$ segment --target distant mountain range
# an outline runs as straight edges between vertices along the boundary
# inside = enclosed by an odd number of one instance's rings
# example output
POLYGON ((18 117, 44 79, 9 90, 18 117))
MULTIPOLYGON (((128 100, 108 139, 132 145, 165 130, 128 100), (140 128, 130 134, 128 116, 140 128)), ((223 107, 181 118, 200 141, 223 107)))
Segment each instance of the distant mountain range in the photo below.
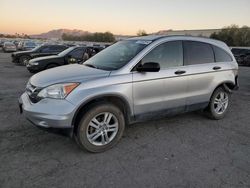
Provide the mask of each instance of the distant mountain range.
POLYGON ((34 35, 29 35, 33 38, 39 38, 50 39, 54 38, 59 39, 61 38, 63 33, 72 35, 77 36, 89 34, 91 32, 81 30, 73 29, 74 30, 68 29, 55 29, 57 30, 52 30, 45 33, 38 34, 34 35))
MULTIPOLYGON (((50 39, 54 38, 57 39, 61 39, 63 33, 68 34, 75 36, 77 36, 91 34, 91 32, 87 31, 80 30, 74 29, 73 30, 69 29, 55 29, 57 30, 52 30, 45 33, 43 33, 35 35, 29 35, 33 38, 37 38, 50 39)), ((209 37, 212 33, 217 32, 218 32, 222 29, 199 29, 197 30, 161 30, 157 32, 150 34, 159 35, 187 35, 200 36, 204 36, 209 37)), ((132 36, 126 35, 115 35, 116 39, 119 40, 120 40, 131 37, 132 36)))

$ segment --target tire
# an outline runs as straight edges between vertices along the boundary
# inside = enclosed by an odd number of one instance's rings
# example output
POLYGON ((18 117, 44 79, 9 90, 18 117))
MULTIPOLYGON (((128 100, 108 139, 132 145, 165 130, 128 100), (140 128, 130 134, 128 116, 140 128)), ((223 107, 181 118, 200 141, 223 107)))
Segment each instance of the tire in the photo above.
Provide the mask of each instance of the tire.
POLYGON ((75 134, 75 138, 77 143, 81 148, 93 153, 103 152, 111 148, 116 145, 121 138, 123 134, 125 127, 125 121, 124 116, 121 110, 116 106, 112 104, 108 103, 97 103, 90 107, 88 111, 84 113, 78 125, 77 130, 75 134), (107 120, 105 125, 105 116, 107 120))
POLYGON ((219 86, 213 93, 211 97, 210 102, 207 109, 207 114, 209 118, 216 120, 223 119, 226 114, 228 110, 230 102, 230 93, 227 92, 224 88, 220 87, 219 86))
POLYGON ((24 65, 25 67, 28 63, 28 62, 31 58, 30 57, 25 55, 26 56, 21 56, 19 59, 20 64, 24 65))
POLYGON ((60 65, 54 64, 50 64, 48 65, 47 65, 45 69, 50 69, 58 66, 60 65))

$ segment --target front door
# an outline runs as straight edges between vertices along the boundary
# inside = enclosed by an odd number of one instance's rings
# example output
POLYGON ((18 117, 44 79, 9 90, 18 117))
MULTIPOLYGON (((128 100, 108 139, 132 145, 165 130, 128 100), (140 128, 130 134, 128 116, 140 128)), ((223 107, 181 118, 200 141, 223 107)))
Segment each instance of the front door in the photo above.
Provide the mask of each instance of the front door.
POLYGON ((183 50, 181 41, 172 41, 161 44, 148 53, 141 61, 142 64, 148 62, 155 62, 160 64, 160 72, 141 72, 133 71, 133 90, 134 110, 135 116, 148 115, 154 116, 172 112, 178 110, 176 111, 181 111, 185 109, 186 99, 187 80, 185 76, 186 72, 185 68, 183 65, 183 50))

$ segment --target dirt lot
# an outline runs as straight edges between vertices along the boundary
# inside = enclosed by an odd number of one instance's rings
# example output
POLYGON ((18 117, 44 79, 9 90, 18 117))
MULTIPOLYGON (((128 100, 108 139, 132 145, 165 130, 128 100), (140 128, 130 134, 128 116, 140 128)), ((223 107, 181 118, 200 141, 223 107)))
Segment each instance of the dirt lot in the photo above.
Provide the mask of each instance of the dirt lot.
POLYGON ((23 91, 26 83, 31 75, 24 67, 11 64, 10 53, 0 53, 0 181, 0 187, 42 187, 146 187, 250 187, 250 68, 244 67, 240 68, 240 90, 233 94, 231 107, 225 119, 218 121, 208 119, 198 112, 185 114, 165 119, 137 124, 127 127, 124 137, 116 147, 104 153, 92 154, 80 150, 72 139, 64 136, 50 133, 40 130, 27 121, 19 112, 17 104, 17 99, 23 91))

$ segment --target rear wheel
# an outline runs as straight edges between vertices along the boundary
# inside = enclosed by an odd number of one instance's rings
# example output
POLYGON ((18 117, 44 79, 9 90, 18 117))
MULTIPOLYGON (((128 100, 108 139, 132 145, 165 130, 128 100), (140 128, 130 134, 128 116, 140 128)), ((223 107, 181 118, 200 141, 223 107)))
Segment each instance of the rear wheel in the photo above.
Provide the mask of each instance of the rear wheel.
POLYGON ((31 58, 28 56, 21 56, 19 61, 22 65, 26 66, 31 58))
POLYGON ((111 148, 118 143, 121 138, 124 131, 125 125, 124 115, 120 109, 112 104, 106 103, 100 104, 100 103, 93 106, 84 114, 79 123, 77 132, 75 137, 80 147, 85 149, 91 152, 102 152, 107 150, 111 148))
POLYGON ((210 102, 208 108, 208 114, 211 119, 213 119, 218 120, 223 118, 228 110, 230 99, 230 95, 224 88, 220 87, 214 91, 214 92, 210 100, 210 102))

